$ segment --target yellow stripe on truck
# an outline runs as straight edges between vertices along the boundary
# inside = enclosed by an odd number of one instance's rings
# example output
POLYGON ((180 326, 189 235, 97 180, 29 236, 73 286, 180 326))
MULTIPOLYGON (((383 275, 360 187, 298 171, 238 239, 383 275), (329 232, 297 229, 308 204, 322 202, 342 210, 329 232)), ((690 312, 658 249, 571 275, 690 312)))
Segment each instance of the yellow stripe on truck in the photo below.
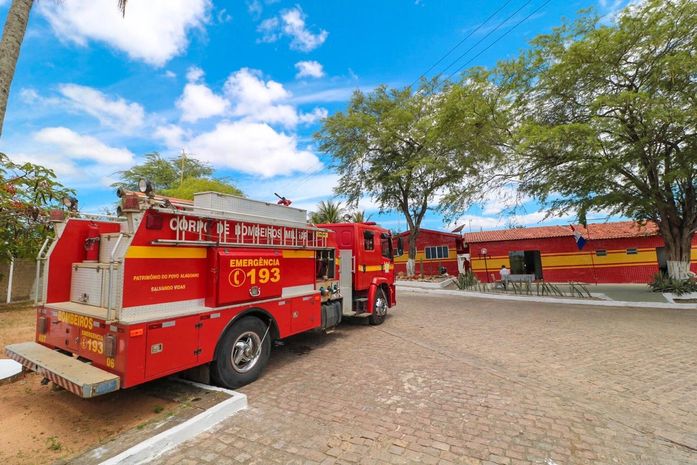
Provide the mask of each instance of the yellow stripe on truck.
POLYGON ((308 250, 282 250, 282 258, 314 258, 315 256, 314 251, 308 250))
MULTIPOLYGON (((368 272, 380 271, 384 271, 384 265, 362 265, 360 268, 361 271, 368 272)), ((390 270, 394 269, 394 265, 390 264, 389 267, 390 270)))
POLYGON ((169 258, 207 258, 207 249, 203 247, 183 247, 137 246, 130 246, 125 256, 127 258, 154 258, 158 259, 169 258))

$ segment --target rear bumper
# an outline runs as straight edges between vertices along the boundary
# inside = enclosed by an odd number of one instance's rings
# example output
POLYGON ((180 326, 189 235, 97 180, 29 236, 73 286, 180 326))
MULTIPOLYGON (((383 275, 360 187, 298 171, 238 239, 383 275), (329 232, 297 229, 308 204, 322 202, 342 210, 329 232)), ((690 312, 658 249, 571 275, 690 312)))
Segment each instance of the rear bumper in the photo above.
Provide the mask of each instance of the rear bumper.
POLYGON ((84 398, 90 398, 116 391, 120 388, 120 380, 119 376, 88 364, 82 362, 77 359, 53 350, 35 342, 27 342, 6 346, 5 351, 8 357, 20 363, 27 368, 40 374, 72 393, 84 398))

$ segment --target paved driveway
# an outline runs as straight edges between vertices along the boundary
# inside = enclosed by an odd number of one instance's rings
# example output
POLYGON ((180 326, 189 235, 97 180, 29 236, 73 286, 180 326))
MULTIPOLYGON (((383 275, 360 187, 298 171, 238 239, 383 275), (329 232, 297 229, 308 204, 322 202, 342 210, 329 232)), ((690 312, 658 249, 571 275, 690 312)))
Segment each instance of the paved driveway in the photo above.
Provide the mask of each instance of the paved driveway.
POLYGON ((250 408, 159 460, 159 464, 230 463, 287 464, 342 463, 511 464, 697 464, 697 311, 609 308, 479 300, 401 292, 398 307, 381 327, 369 327, 358 322, 344 325, 331 335, 312 334, 296 337, 274 351, 264 378, 244 388, 250 408))

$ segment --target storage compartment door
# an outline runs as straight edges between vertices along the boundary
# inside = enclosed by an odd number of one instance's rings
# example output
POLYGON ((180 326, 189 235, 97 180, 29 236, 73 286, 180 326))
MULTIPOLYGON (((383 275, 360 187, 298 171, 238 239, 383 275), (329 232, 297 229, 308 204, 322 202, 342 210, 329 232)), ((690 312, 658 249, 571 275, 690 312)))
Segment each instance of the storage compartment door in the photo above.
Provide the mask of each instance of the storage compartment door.
POLYGON ((340 289, 343 300, 343 306, 342 310, 344 314, 349 314, 353 313, 352 296, 353 286, 352 288, 353 272, 353 259, 352 250, 340 250, 340 289))
POLYGON ((71 301, 98 307, 104 306, 104 291, 106 290, 105 279, 109 273, 97 264, 74 264, 72 270, 71 293, 71 301))
POLYGON ((195 366, 198 359, 198 324, 201 316, 195 315, 153 324, 147 325, 146 363, 145 372, 146 378, 162 376, 180 371, 195 366))

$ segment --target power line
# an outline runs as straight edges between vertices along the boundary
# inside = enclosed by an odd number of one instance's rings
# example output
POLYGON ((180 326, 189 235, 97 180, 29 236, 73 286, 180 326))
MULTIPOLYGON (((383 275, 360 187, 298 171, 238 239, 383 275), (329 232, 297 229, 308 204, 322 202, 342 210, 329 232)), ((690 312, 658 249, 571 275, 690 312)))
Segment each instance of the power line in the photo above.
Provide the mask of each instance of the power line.
POLYGON ((444 81, 448 81, 452 77, 463 69, 469 64, 502 39, 510 33, 520 25, 526 21, 543 8, 553 0, 547 0, 536 9, 514 25, 486 47, 448 76, 444 81))
POLYGON ((493 13, 483 22, 468 34, 454 46, 434 64, 411 83, 410 87, 412 86, 432 70, 446 58, 456 49, 470 37, 486 24, 489 21, 509 4, 514 0, 508 0, 493 13))
POLYGON ((501 28, 517 14, 521 11, 528 5, 533 1, 531 0, 527 0, 524 4, 515 11, 486 34, 478 41, 469 48, 463 53, 450 63, 447 67, 442 70, 439 74, 443 74, 454 65, 480 44, 486 40, 490 36, 501 28))

